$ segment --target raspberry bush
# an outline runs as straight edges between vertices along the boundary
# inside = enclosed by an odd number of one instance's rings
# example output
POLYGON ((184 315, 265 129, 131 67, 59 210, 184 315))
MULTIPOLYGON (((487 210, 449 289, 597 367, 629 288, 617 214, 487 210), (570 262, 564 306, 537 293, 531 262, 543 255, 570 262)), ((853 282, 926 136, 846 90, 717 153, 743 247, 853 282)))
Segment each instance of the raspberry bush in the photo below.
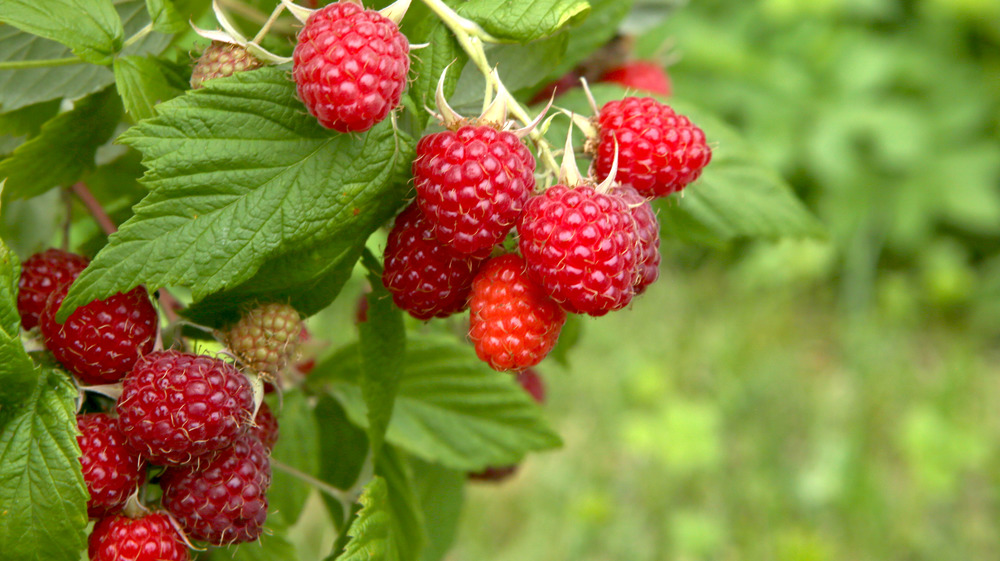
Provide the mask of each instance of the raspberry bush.
MULTIPOLYGON (((382 5, 262 0, 50 0, 40 12, 34 0, 7 0, 0 11, 0 509, 0 549, 5 559, 77 560, 90 544, 90 559, 299 559, 295 528, 313 491, 322 496, 337 538, 328 559, 440 559, 453 533, 440 528, 459 507, 469 474, 514 473, 527 454, 559 447, 561 440, 540 405, 542 385, 535 371, 568 365, 582 320, 639 305, 670 251, 663 240, 711 241, 818 233, 818 225, 786 187, 730 129, 683 98, 632 98, 617 81, 569 90, 550 110, 540 90, 562 76, 600 76, 615 64, 596 63, 628 4, 606 0, 416 1, 382 5)), ((573 380, 551 375, 551 388, 573 380)))

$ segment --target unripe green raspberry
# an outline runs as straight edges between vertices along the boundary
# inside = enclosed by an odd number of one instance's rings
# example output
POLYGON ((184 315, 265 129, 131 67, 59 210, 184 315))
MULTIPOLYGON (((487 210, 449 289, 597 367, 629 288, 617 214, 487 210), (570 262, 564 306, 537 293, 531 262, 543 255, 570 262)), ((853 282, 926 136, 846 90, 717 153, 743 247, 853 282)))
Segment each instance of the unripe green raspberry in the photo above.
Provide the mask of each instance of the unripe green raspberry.
POLYGON ((287 303, 267 303, 257 305, 245 311, 240 320, 223 333, 225 343, 244 366, 268 376, 274 377, 283 370, 296 355, 303 326, 299 313, 287 303))
POLYGON ((217 41, 213 41, 205 50, 196 62, 193 69, 190 83, 193 89, 199 89, 206 80, 223 77, 230 76, 237 72, 252 70, 260 67, 264 64, 251 54, 243 47, 239 45, 217 41))

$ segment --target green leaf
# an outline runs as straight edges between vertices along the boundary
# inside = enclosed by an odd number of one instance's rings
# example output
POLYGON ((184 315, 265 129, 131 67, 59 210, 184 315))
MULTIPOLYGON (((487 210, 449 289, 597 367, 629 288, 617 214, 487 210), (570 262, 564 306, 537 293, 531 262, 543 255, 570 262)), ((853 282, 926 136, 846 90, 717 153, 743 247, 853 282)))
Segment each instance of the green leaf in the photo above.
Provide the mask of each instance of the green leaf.
POLYGON ((46 101, 27 106, 11 112, 0 114, 0 135, 25 136, 32 136, 38 133, 42 125, 58 113, 60 105, 59 100, 46 101))
POLYGON ((56 371, 36 369, 34 386, 19 398, 20 404, 0 409, 0 505, 0 548, 6 561, 76 561, 86 546, 85 529, 88 523, 86 507, 88 496, 79 461, 80 451, 76 440, 75 403, 77 392, 67 376, 56 371))
POLYGON ((583 320, 578 314, 567 314, 567 318, 559 335, 559 338, 557 343, 550 353, 549 357, 565 367, 569 368, 569 352, 575 347, 582 337, 583 325, 583 320))
MULTIPOLYGON (((280 533, 266 532, 257 541, 225 547, 213 548, 208 558, 212 561, 299 561, 301 558, 294 544, 290 542, 288 538, 280 533)), ((278 493, 269 493, 269 500, 272 504, 275 497, 278 493)))
POLYGON ((359 348, 361 364, 360 386, 367 410, 369 443, 373 454, 377 460, 391 417, 402 374, 406 340, 402 311, 394 305, 391 295, 382 283, 382 266, 371 252, 366 250, 361 259, 368 271, 369 284, 373 288, 367 296, 368 307, 367 320, 359 324, 360 338, 359 348))
POLYGON ((106 142, 113 134, 121 113, 121 107, 115 92, 110 89, 90 96, 78 102, 72 110, 61 114, 46 123, 38 134, 20 146, 7 158, 0 162, 0 178, 6 177, 7 181, 2 200, 33 197, 57 186, 68 186, 80 178, 85 171, 94 167, 94 156, 98 147, 106 142))
POLYGON ((82 304, 144 283, 150 290, 169 285, 190 286, 195 301, 250 280, 268 261, 326 243, 341 249, 357 247, 401 205, 413 149, 410 138, 395 134, 388 119, 364 134, 335 134, 319 126, 314 117, 305 112, 285 69, 271 67, 220 79, 158 106, 159 115, 127 131, 119 140, 141 151, 148 171, 143 180, 152 192, 134 208, 135 216, 124 224, 73 285, 59 313, 60 319, 82 304))
MULTIPOLYGON (((345 411, 336 399, 326 395, 319 395, 315 410, 315 414, 320 430, 318 434, 320 449, 319 453, 320 469, 319 475, 320 479, 340 489, 350 489, 358 479, 367 455, 368 445, 365 433, 350 422, 345 411)), ((323 493, 324 501, 336 525, 341 528, 344 524, 344 506, 336 500, 323 493)))
POLYGON ((426 42, 429 46, 419 51, 419 56, 413 57, 410 72, 413 77, 406 94, 413 100, 412 114, 416 115, 419 120, 418 130, 423 128, 429 118, 425 107, 435 108, 435 91, 442 73, 448 68, 448 72, 444 86, 445 97, 449 98, 454 92, 460 74, 467 61, 467 57, 458 44, 456 38, 435 15, 425 19, 430 22, 430 31, 422 34, 424 39, 415 42, 426 42))
POLYGON ((155 58, 138 56, 124 56, 115 58, 113 67, 117 89, 124 103, 125 109, 136 121, 153 117, 156 113, 154 106, 183 93, 184 89, 168 67, 155 58))
POLYGON ((591 7, 589 15, 581 22, 568 30, 569 37, 565 55, 557 70, 546 75, 557 79, 582 62, 599 48, 604 45, 618 33, 622 21, 629 13, 634 3, 632 0, 588 0, 591 7))
POLYGON ((527 42, 551 35, 566 25, 571 25, 585 18, 589 12, 590 6, 585 0, 513 0, 505 2, 496 2, 492 0, 474 0, 459 6, 458 13, 475 21, 494 37, 515 42, 527 42))
MULTIPOLYGON (((17 255, 11 251, 4 241, 0 238, 0 337, 4 343, 15 341, 20 345, 20 319, 17 307, 18 286, 20 275, 20 261, 17 255)), ((4 186, 0 183, 0 193, 4 186)), ((0 361, 1 366, 5 361, 0 361)))
POLYGON ((343 561, 400 561, 400 552, 396 549, 397 545, 392 538, 392 527, 394 523, 388 497, 388 486, 382 477, 375 476, 366 486, 360 498, 360 502, 363 506, 354 520, 348 532, 351 537, 343 554, 336 559, 343 561))
POLYGON ((398 557, 400 561, 417 561, 426 541, 423 516, 416 495, 411 469, 403 454, 393 447, 385 447, 384 453, 380 455, 375 465, 375 474, 385 479, 388 489, 388 501, 389 509, 392 514, 391 537, 399 553, 398 557))
POLYGON ((16 407, 37 382, 38 374, 20 339, 20 319, 16 303, 20 273, 20 263, 16 254, 0 238, 0 417, 6 407, 16 407))
POLYGON ((187 22, 183 15, 179 13, 170 0, 146 0, 146 6, 155 30, 165 33, 179 33, 186 30, 187 22))
MULTIPOLYGON (((273 458, 315 478, 319 475, 320 451, 319 439, 321 434, 317 420, 303 393, 297 390, 288 390, 282 396, 280 408, 273 408, 278 418, 280 435, 272 454, 273 458)), ((290 525, 298 520, 310 492, 311 488, 300 480, 279 469, 273 469, 273 488, 281 491, 269 494, 270 510, 290 525)))
POLYGON ((421 508, 426 531, 428 536, 428 543, 420 557, 421 561, 439 561, 443 559, 455 538, 464 499, 464 490, 468 475, 461 471, 452 470, 410 457, 410 464, 413 475, 414 489, 417 501, 421 508))
POLYGON ((59 42, 68 47, 83 60, 94 64, 105 65, 111 62, 113 54, 121 49, 124 39, 124 27, 110 0, 48 0, 41 2, 34 0, 0 0, 0 22, 5 22, 24 31, 59 42))
MULTIPOLYGON (((408 339, 403 375, 386 439, 418 457, 456 469, 470 471, 480 470, 488 466, 516 463, 528 452, 558 447, 562 442, 543 419, 540 409, 509 375, 493 371, 478 359, 470 346, 457 344, 454 340, 428 337, 412 338, 408 339)), ((357 385, 360 369, 356 346, 348 346, 318 365, 306 383, 315 386, 329 385, 330 389, 343 403, 352 421, 363 426, 367 422, 364 402, 357 385)))

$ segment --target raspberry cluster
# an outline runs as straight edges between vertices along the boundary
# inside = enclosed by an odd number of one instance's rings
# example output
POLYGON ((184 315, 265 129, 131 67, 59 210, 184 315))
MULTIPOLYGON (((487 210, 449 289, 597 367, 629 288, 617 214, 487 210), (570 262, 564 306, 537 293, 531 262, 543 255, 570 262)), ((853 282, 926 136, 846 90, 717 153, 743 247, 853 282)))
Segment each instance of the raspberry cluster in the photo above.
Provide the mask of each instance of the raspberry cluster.
MULTIPOLYGON (((154 350, 159 318, 143 287, 77 308, 62 325, 54 317, 72 283, 89 262, 83 257, 54 249, 26 258, 19 285, 19 311, 25 326, 36 320, 48 349, 81 384, 103 384, 91 390, 118 397, 112 410, 102 399, 86 400, 77 420, 81 470, 89 495, 87 514, 97 521, 88 541, 91 560, 187 560, 189 539, 220 545, 256 540, 262 534, 268 506, 266 494, 271 480, 270 454, 279 436, 278 418, 266 403, 255 403, 251 381, 235 364, 219 358, 174 350, 154 350), (139 500, 144 486, 159 485, 162 490, 161 510, 150 511, 139 500)), ((231 346, 245 372, 280 374, 294 357, 294 350, 306 332, 298 313, 286 304, 266 303, 251 307, 220 339, 231 346)))

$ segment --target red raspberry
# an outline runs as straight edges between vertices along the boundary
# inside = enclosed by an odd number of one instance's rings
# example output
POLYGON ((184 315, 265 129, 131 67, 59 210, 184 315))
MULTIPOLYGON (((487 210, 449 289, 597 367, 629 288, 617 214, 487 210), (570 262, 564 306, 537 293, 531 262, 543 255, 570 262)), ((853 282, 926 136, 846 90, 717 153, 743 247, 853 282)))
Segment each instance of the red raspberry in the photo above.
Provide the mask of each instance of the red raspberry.
POLYGON ((705 133, 686 117, 676 114, 672 108, 651 98, 628 97, 622 100, 607 102, 597 116, 599 135, 594 164, 599 180, 608 176, 613 162, 616 138, 618 150, 618 170, 616 178, 620 183, 632 185, 641 195, 648 197, 663 197, 680 190, 698 178, 711 159, 711 150, 706 143, 705 133))
POLYGON ((551 99, 556 98, 565 93, 581 85, 580 79, 581 75, 575 71, 571 71, 557 80, 549 83, 532 97, 528 104, 534 105, 541 103, 546 103, 551 99))
POLYGON ((660 227, 654 210, 649 201, 630 186, 625 185, 616 187, 613 192, 622 198, 627 204, 636 223, 639 242, 639 253, 637 265, 637 276, 635 288, 636 294, 642 294, 646 288, 658 279, 661 257, 659 249, 660 243, 660 227))
POLYGON ((545 402, 546 393, 544 383, 537 371, 531 368, 516 373, 517 381, 525 391, 527 391, 536 402, 540 404, 545 402))
POLYGON ((268 502, 265 495, 271 480, 271 469, 267 449, 256 435, 246 434, 229 447, 219 452, 205 465, 166 468, 161 479, 162 503, 177 519, 190 537, 220 545, 256 540, 261 535, 267 514, 268 502))
POLYGON ((409 67, 409 45, 396 23, 373 10, 367 10, 354 2, 342 1, 321 8, 309 17, 299 35, 293 54, 293 75, 300 98, 322 126, 341 132, 363 132, 382 121, 399 103, 406 84, 409 67))
POLYGON ((455 131, 445 131, 425 136, 418 142, 412 168, 417 194, 417 201, 424 215, 433 226, 433 232, 437 239, 458 253, 486 257, 495 245, 501 242, 514 225, 524 203, 535 186, 535 161, 527 147, 511 132, 498 130, 490 125, 466 125, 455 131))
POLYGON ((258 437, 268 450, 272 452, 279 436, 279 427, 278 420, 269 406, 265 403, 261 403, 253 423, 248 430, 248 433, 253 434, 258 437))
POLYGON ((288 363, 297 353, 303 327, 301 317, 294 307, 286 303, 271 302, 252 306, 246 309, 239 320, 226 331, 223 335, 226 344, 244 366, 272 378, 285 369, 288 363))
MULTIPOLYGON (((314 349, 311 351, 307 351, 303 354, 307 355, 301 360, 295 364, 295 368, 304 375, 308 375, 315 368, 316 362, 316 350, 314 349)), ((304 324, 299 335, 299 343, 305 347, 309 347, 309 343, 312 341, 312 337, 306 326, 304 324)))
POLYGON ((135 451, 128 447, 115 419, 103 413, 77 415, 77 424, 80 434, 77 438, 82 454, 80 458, 83 475, 90 497, 88 504, 88 515, 92 518, 97 518, 120 509, 137 487, 145 481, 145 473, 144 462, 135 451))
POLYGON ((598 82, 615 83, 627 88, 668 97, 671 93, 671 84, 668 76, 660 65, 650 61, 632 61, 607 71, 599 78, 598 82))
POLYGON ((515 463, 514 465, 495 467, 488 467, 479 472, 468 473, 469 479, 476 481, 498 483, 507 480, 516 473, 518 467, 515 463))
POLYGON ((474 279, 470 300, 470 323, 469 338, 473 341, 477 355, 494 369, 500 371, 521 370, 538 364, 554 348, 567 315, 545 292, 543 288, 527 277, 525 260, 513 253, 489 259, 474 279))
POLYGON ((171 350, 151 353, 139 361, 123 381, 123 392, 118 401, 119 425, 129 444, 152 463, 160 465, 180 465, 194 462, 204 455, 231 445, 249 426, 254 406, 251 386, 247 379, 231 364, 208 356, 196 355, 171 350))
POLYGON ((18 287, 17 307, 21 317, 23 329, 27 330, 36 326, 50 294, 60 285, 71 283, 88 264, 89 260, 85 257, 58 249, 51 248, 46 251, 34 254, 23 262, 18 287))
POLYGON ((190 561, 189 552, 180 534, 175 528, 166 513, 158 512, 136 519, 118 515, 106 517, 97 522, 89 538, 88 554, 91 561, 190 561))
POLYGON ((617 195, 600 193, 591 186, 583 185, 572 188, 556 184, 547 191, 528 200, 518 228, 520 250, 528 265, 529 274, 544 287, 547 293, 567 311, 599 316, 628 305, 634 293, 635 269, 639 253, 636 225, 625 202, 617 195))
POLYGON ((431 225, 422 214, 417 204, 413 203, 398 216, 388 239, 384 254, 383 283, 391 293, 396 305, 418 319, 427 320, 433 317, 445 317, 465 309, 472 281, 483 260, 477 258, 456 254, 433 237, 431 225))
POLYGON ((235 73, 259 68, 264 64, 249 52, 245 47, 235 44, 218 41, 213 41, 203 52, 194 65, 190 81, 193 90, 202 87, 204 82, 211 79, 230 76, 235 73))
POLYGON ((158 326, 158 315, 144 287, 137 287, 126 293, 118 293, 104 300, 96 300, 75 310, 61 326, 54 317, 69 289, 70 284, 65 284, 53 291, 40 317, 40 328, 46 345, 58 361, 85 384, 102 384, 118 382, 129 371, 140 357, 153 350, 158 326))

